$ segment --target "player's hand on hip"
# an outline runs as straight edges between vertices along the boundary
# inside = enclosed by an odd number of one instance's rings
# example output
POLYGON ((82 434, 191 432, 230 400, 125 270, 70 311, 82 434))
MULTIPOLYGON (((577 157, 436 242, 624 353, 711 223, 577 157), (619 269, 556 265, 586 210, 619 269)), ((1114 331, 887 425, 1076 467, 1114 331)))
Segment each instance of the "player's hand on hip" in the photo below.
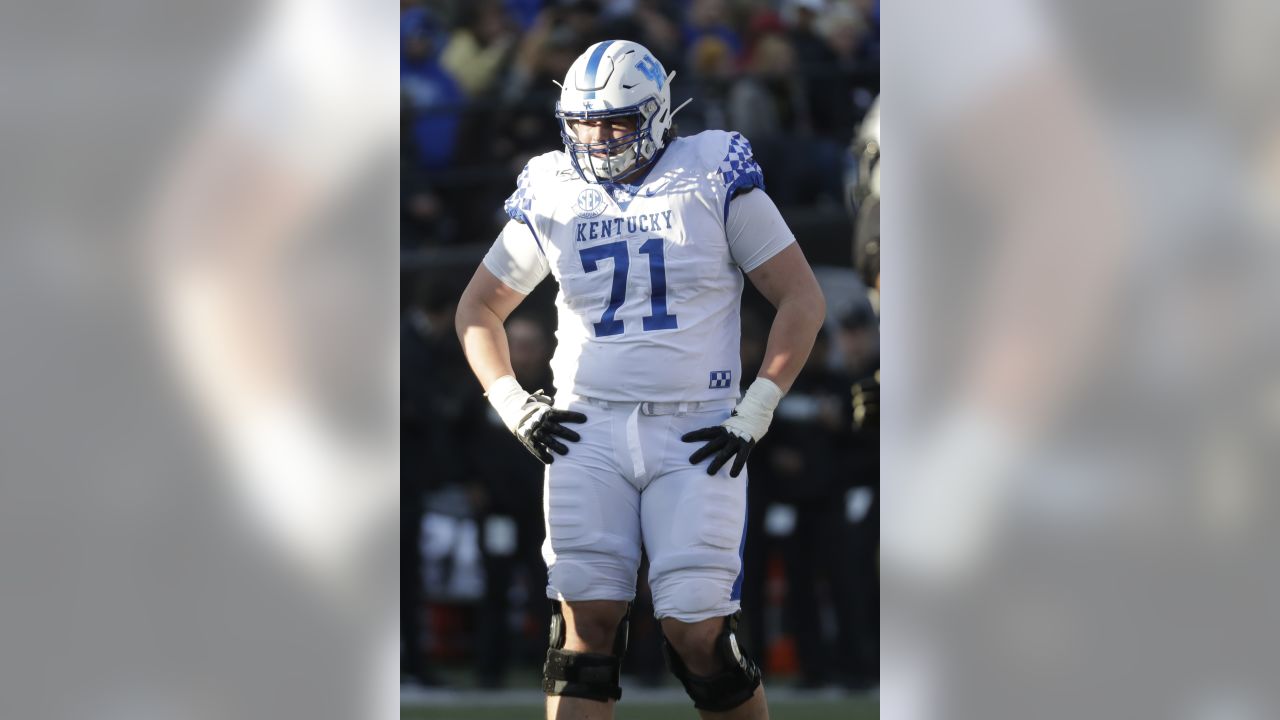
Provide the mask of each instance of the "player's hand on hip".
POLYGON ((695 451, 689 458, 691 464, 697 465, 707 458, 713 457, 707 469, 708 475, 715 475, 730 459, 734 459, 730 472, 731 477, 737 477, 744 466, 755 443, 754 439, 737 435, 724 426, 720 425, 692 431, 682 436, 681 440, 688 443, 706 441, 705 445, 695 451))
POLYGON ((766 433, 771 422, 773 412, 782 396, 781 390, 767 378, 758 378, 751 386, 729 418, 719 425, 695 430, 682 436, 681 440, 688 443, 705 442, 703 446, 695 451, 689 458, 691 464, 697 465, 708 457, 712 458, 707 469, 708 475, 715 475, 730 459, 734 460, 730 470, 730 476, 736 478, 744 467, 754 446, 766 433))
POLYGON ((561 423, 585 423, 587 418, 583 413, 552 408, 552 399, 539 390, 528 397, 522 408, 526 413, 515 429, 515 435, 533 455, 547 465, 555 461, 551 451, 563 456, 568 454, 568 448, 560 439, 577 443, 582 437, 575 431, 566 427, 561 423))
POLYGON ((523 390, 513 376, 506 375, 493 382, 485 394, 508 428, 532 454, 545 464, 551 464, 554 459, 552 452, 562 455, 568 455, 568 448, 561 440, 576 442, 582 439, 577 432, 566 427, 561 423, 584 423, 587 419, 585 415, 579 412, 556 409, 552 407, 552 399, 539 390, 531 394, 523 390))

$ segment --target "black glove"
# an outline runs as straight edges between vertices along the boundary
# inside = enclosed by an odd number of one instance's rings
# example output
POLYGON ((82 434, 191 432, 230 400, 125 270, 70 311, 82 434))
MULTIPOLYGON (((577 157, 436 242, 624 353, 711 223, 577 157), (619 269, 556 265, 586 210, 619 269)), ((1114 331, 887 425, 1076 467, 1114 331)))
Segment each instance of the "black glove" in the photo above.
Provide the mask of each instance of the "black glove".
POLYGON ((707 469, 708 475, 715 475, 731 458, 735 458, 730 473, 730 477, 738 477, 756 443, 753 439, 741 437, 721 424, 692 431, 682 436, 682 441, 687 443, 692 442, 708 441, 705 445, 694 452, 689 458, 689 462, 696 465, 714 453, 715 455, 707 469))
POLYGON ((751 450, 767 431, 774 411, 782 397, 783 392, 773 381, 759 376, 748 389, 729 418, 720 425, 692 431, 681 437, 684 442, 708 441, 706 445, 694 452, 690 459, 692 465, 716 453, 708 468, 708 475, 715 475, 731 457, 736 457, 729 476, 736 478, 746 464, 751 450))
POLYGON ((568 455, 568 448, 557 437, 572 442, 578 442, 581 438, 577 432, 565 427, 560 423, 585 423, 588 417, 579 412, 555 409, 551 407, 552 399, 539 390, 529 396, 521 408, 524 413, 513 432, 523 445, 537 458, 545 464, 551 464, 554 460, 550 450, 562 455, 568 455))

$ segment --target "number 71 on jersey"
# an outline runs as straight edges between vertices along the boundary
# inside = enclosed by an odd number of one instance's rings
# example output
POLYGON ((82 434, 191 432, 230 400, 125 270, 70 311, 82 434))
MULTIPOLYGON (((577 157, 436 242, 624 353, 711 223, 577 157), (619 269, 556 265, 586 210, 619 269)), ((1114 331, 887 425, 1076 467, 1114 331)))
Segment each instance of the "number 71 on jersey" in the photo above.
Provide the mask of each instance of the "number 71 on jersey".
MULTIPOLYGON (((628 276, 630 261, 627 241, 616 241, 579 250, 584 272, 597 272, 600 260, 613 259, 613 276, 609 302, 599 321, 592 324, 597 338, 625 333, 625 324, 623 320, 615 318, 616 313, 625 301, 628 285, 628 276)), ((651 314, 642 318, 643 332, 678 328, 677 316, 667 312, 665 262, 662 238, 647 239, 639 248, 640 253, 648 256, 651 291, 651 314)))

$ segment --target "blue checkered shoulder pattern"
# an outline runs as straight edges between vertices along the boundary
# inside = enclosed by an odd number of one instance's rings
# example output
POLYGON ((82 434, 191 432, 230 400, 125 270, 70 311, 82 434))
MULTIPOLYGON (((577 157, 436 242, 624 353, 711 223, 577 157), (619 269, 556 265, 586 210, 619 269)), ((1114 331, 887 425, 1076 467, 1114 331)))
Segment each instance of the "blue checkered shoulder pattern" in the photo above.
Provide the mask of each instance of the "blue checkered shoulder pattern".
POLYGON ((505 211, 512 219, 522 223, 527 223, 527 213, 531 212, 533 193, 529 178, 530 171, 527 163, 518 178, 516 191, 505 201, 504 206, 505 211))
POLYGON ((740 190, 754 188, 765 189, 762 170, 754 158, 749 141, 739 133, 731 131, 729 146, 725 157, 718 168, 725 187, 725 203, 724 212, 726 221, 728 216, 729 200, 740 190))

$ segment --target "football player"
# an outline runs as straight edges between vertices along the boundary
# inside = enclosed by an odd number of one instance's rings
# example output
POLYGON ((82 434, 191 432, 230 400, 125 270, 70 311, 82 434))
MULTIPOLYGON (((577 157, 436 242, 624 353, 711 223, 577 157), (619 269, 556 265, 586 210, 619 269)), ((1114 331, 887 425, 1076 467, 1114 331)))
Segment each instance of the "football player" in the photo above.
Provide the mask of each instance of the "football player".
POLYGON ((766 718, 767 710, 759 670, 737 641, 748 456, 765 434, 775 408, 804 365, 825 314, 824 297, 800 248, 764 189, 764 179, 747 140, 735 132, 708 131, 689 137, 674 137, 670 75, 646 47, 616 39, 591 45, 570 67, 556 108, 565 148, 530 159, 505 207, 510 218, 459 301, 456 326, 469 362, 495 409, 518 439, 547 466, 544 481, 545 543, 553 619, 544 677, 549 717, 610 718, 620 693, 619 670, 643 544, 650 560, 649 583, 669 665, 705 718, 766 718), (557 280, 558 345, 551 363, 557 398, 520 386, 513 376, 503 321, 548 274, 557 280), (745 275, 777 309, 758 378, 740 395, 740 305, 745 275))

